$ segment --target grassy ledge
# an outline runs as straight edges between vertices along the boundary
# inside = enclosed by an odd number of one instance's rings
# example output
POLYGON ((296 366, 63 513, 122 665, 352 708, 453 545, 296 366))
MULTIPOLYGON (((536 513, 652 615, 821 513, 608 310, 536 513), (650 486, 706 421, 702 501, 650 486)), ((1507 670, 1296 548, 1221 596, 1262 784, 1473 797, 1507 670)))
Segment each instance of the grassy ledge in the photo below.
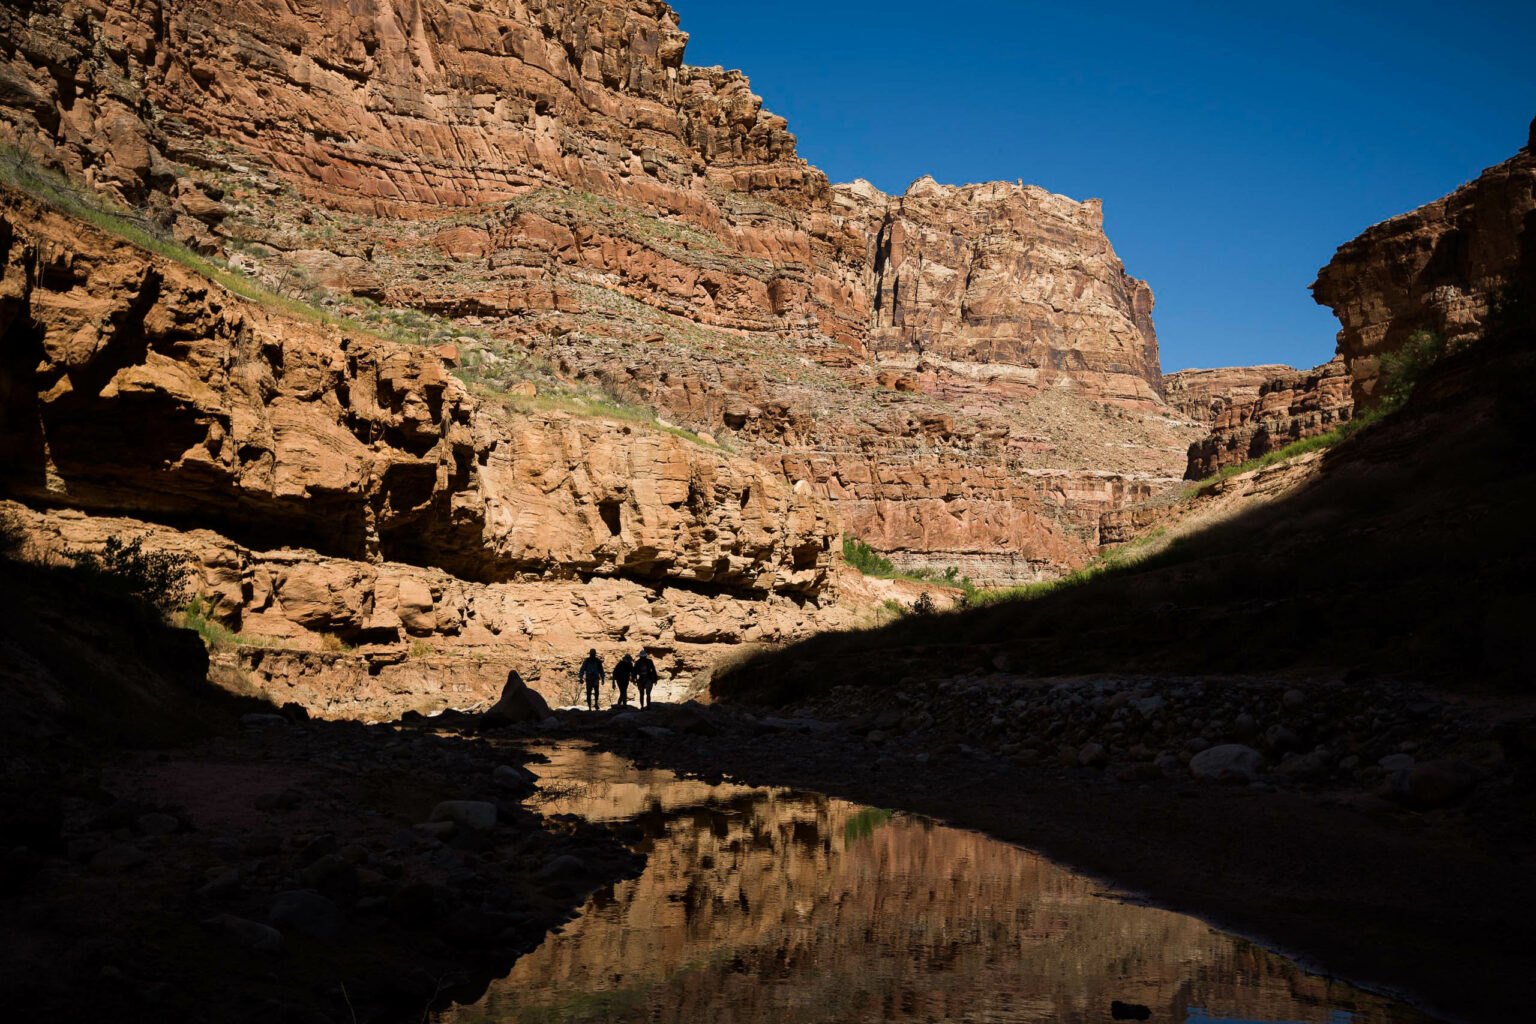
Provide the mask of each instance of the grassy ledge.
POLYGON ((1379 363, 1376 405, 1356 415, 1325 433, 1296 441, 1266 455, 1227 467, 1187 487, 1180 498, 1184 501, 1207 492, 1227 479, 1283 462, 1303 454, 1331 448, 1345 441, 1363 429, 1394 413, 1405 404, 1417 385, 1432 367, 1450 352, 1450 348, 1441 336, 1429 331, 1419 331, 1412 335, 1402 349, 1382 356, 1379 363))
POLYGON ((464 349, 463 361, 454 373, 473 391, 520 411, 561 411, 582 417, 616 419, 669 433, 706 448, 729 450, 683 427, 662 423, 654 411, 605 394, 586 394, 575 388, 550 397, 528 398, 509 393, 509 385, 533 375, 544 377, 546 388, 556 377, 551 367, 535 365, 535 356, 507 351, 485 333, 418 310, 386 308, 366 298, 339 297, 325 289, 311 287, 308 294, 330 304, 348 304, 356 315, 337 315, 317 303, 277 292, 223 263, 198 254, 163 235, 151 221, 54 171, 42 167, 20 150, 0 146, 0 183, 16 189, 62 214, 90 224, 137 247, 176 262, 218 286, 271 312, 388 342, 424 346, 454 342, 464 349))

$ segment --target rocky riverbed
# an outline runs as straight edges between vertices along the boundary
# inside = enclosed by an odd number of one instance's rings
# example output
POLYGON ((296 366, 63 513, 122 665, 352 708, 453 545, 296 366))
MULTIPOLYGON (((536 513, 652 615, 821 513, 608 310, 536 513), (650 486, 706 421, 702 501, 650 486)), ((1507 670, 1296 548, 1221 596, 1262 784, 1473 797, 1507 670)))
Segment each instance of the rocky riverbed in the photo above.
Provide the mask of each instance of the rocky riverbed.
POLYGON ((595 824, 522 806, 539 787, 539 742, 578 736, 636 761, 706 779, 789 786, 923 814, 1020 843, 1162 903, 1300 955, 1308 965, 1408 998, 1452 1019, 1493 1020, 1519 1006, 1535 930, 1518 910, 1536 899, 1530 793, 1536 731, 1530 709, 1450 697, 1384 680, 1154 677, 1031 679, 1002 670, 939 680, 902 679, 887 688, 843 687, 794 708, 692 704, 551 713, 542 720, 485 731, 482 716, 453 712, 378 726, 307 720, 300 712, 245 714, 239 732, 181 747, 104 753, 49 783, 44 808, 6 855, 6 984, 27 1013, 64 1006, 121 1020, 387 1021, 418 1018, 429 1006, 472 1001, 597 890, 640 871, 645 844, 632 826, 595 824))
POLYGON ((1152 899, 1278 946, 1349 980, 1402 994, 1448 1018, 1492 1021, 1522 1005, 1535 929, 1519 908, 1536 905, 1536 841, 1530 796, 1536 729, 1529 706, 1442 695, 1389 680, 1146 677, 1034 680, 1000 672, 938 681, 904 680, 888 688, 842 688, 815 702, 785 709, 689 706, 570 718, 560 731, 588 734, 643 764, 761 785, 789 785, 929 815, 1024 844, 1152 899))

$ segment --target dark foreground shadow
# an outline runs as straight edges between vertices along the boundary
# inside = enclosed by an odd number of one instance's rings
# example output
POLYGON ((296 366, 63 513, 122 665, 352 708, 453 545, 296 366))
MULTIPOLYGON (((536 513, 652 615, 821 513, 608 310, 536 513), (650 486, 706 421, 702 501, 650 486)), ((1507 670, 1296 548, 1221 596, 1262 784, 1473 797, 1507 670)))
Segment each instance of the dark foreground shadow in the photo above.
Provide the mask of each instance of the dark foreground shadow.
POLYGON ((278 709, 241 689, 227 666, 213 665, 197 634, 167 626, 158 612, 131 598, 95 587, 75 572, 0 559, 0 943, 6 950, 0 973, 11 1011, 25 1019, 108 1019, 120 1021, 419 1021, 434 1007, 475 999, 597 890, 639 870, 640 861, 611 827, 541 819, 520 804, 533 787, 522 754, 465 736, 443 735, 431 722, 410 726, 311 721, 297 708, 278 709))

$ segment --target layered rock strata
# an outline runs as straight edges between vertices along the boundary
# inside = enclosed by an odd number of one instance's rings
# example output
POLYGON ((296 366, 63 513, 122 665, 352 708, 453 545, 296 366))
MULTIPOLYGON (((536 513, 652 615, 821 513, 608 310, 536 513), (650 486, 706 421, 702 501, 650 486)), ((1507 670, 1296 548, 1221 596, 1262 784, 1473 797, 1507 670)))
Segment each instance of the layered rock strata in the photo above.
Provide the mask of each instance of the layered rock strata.
POLYGON ((1152 318, 1153 296, 1146 283, 1128 276, 1103 232, 1102 205, 1097 199, 1080 203, 1037 187, 999 182, 950 188, 925 176, 899 197, 887 197, 863 182, 837 188, 838 203, 863 217, 874 240, 870 348, 891 363, 928 361, 961 377, 1006 377, 1037 386, 1066 381, 1089 392, 1113 398, 1155 404, 1162 382, 1152 318))
POLYGON ((1264 382, 1252 395, 1241 393, 1221 401, 1222 409, 1210 422, 1210 435, 1190 445, 1186 479, 1201 480, 1229 466, 1238 465, 1279 450, 1299 440, 1324 434, 1352 418, 1354 408, 1349 371, 1342 356, 1309 371, 1289 370, 1264 382))
POLYGON ((465 356, 456 372, 473 386, 560 396, 574 386, 608 392, 726 441, 777 472, 819 458, 883 480, 877 492, 817 484, 852 532, 877 536, 906 564, 991 566, 989 581, 1003 583, 1066 571, 1098 550, 1101 514, 1114 512, 1118 495, 1172 487, 1194 430, 1165 416, 1147 286, 1127 276, 1103 233, 1099 206, 1007 184, 948 188, 924 179, 898 198, 861 184, 835 187, 798 157, 785 121, 766 112, 740 73, 687 66, 676 13, 652 0, 556 0, 277 5, 253 0, 182 0, 152 8, 119 0, 88 7, 43 0, 24 10, 0 10, 0 36, 14 44, 0 67, 0 115, 7 139, 76 177, 152 212, 178 240, 229 259, 275 289, 335 301, 353 315, 379 318, 369 301, 425 319, 465 356), (1104 503, 1062 500, 1058 494, 1098 490, 1104 503), (1005 485, 971 483, 1002 468, 1005 485))
POLYGON ((754 462, 658 429, 615 420, 522 412, 472 397, 445 368, 443 354, 280 314, 239 298, 188 269, 59 216, 12 192, 0 198, 0 489, 32 506, 127 514, 132 520, 11 509, 36 548, 55 555, 98 547, 108 536, 150 536, 152 546, 189 555, 217 618, 248 642, 234 653, 245 669, 323 711, 359 703, 375 711, 435 695, 444 703, 494 695, 510 663, 535 678, 596 645, 608 653, 649 644, 672 673, 702 669, 728 644, 782 641, 852 620, 831 598, 835 521, 806 485, 792 487, 754 462), (411 665, 409 654, 421 644, 429 654, 468 659, 445 665, 411 665))
POLYGON ((1276 379, 1298 371, 1287 365, 1269 364, 1255 366, 1206 369, 1193 368, 1166 374, 1163 378, 1164 395, 1171 410, 1186 419, 1203 424, 1210 423, 1235 402, 1256 399, 1261 387, 1276 379))
POLYGON ((643 646, 654 654, 663 678, 660 697, 682 696, 695 676, 742 644, 784 644, 824 629, 852 626, 859 618, 852 604, 809 601, 783 593, 733 594, 683 585, 608 578, 495 583, 470 582, 436 568, 397 562, 370 562, 333 558, 305 549, 252 550, 210 530, 182 530, 123 517, 90 515, 76 510, 37 511, 15 502, 0 502, 0 516, 26 538, 26 554, 38 561, 66 564, 81 552, 99 552, 109 538, 142 541, 145 550, 184 556, 191 569, 190 591, 206 600, 209 617, 234 634, 214 652, 214 661, 232 668, 279 704, 292 700, 325 717, 392 718, 409 709, 426 713, 492 701, 512 668, 553 704, 578 702, 575 669, 588 650, 596 648, 607 665, 643 646))
POLYGON ((1520 236, 1536 229, 1536 124, 1533 120, 1530 141, 1514 157, 1483 172, 1478 178, 1440 199, 1376 225, 1339 249, 1311 287, 1316 301, 1331 308, 1341 323, 1337 349, 1350 368, 1354 401, 1363 406, 1372 405, 1381 356, 1399 349, 1416 331, 1431 330, 1453 345, 1479 336, 1492 303, 1506 284, 1519 252, 1520 236))
POLYGON ((438 353, 280 315, 238 298, 189 270, 67 221, 12 193, 0 197, 0 232, 6 259, 0 270, 3 412, 0 470, 8 493, 33 502, 125 511, 164 521, 196 520, 258 543, 301 538, 320 551, 347 559, 402 558, 486 581, 535 576, 615 575, 752 591, 817 593, 826 582, 835 527, 811 497, 747 461, 665 432, 561 414, 518 414, 473 400, 438 353))

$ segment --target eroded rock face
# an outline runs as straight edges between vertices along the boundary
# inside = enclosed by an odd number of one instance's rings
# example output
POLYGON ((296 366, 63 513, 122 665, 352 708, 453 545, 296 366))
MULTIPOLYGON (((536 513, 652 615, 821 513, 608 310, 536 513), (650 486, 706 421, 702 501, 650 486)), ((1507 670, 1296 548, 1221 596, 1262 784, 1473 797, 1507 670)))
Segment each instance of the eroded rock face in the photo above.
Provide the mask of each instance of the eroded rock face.
POLYGON ((1315 301, 1332 309, 1340 321, 1339 350, 1350 369, 1354 402, 1364 407, 1372 404, 1380 357, 1398 349, 1418 330, 1434 331, 1451 344, 1479 336, 1492 299, 1507 282, 1520 250, 1520 234, 1536 229, 1536 150, 1530 144, 1509 160, 1484 171, 1477 179, 1438 200, 1374 226, 1340 248, 1312 286, 1315 301))
POLYGON ((1297 372, 1293 367, 1277 364, 1207 369, 1188 369, 1163 375, 1164 396, 1170 409, 1185 418, 1200 423, 1210 423, 1234 403, 1256 399, 1262 386, 1283 376, 1297 372))
POLYGON ((1354 416, 1350 374, 1342 356, 1309 371, 1288 370, 1262 383, 1251 396, 1244 390, 1220 400, 1221 410, 1210 422, 1210 436, 1190 446, 1186 479, 1201 480, 1226 467, 1267 455, 1299 440, 1326 433, 1354 416))
POLYGON ((1152 316, 1153 296, 1146 284, 1127 275, 1103 232, 1102 207, 1097 199, 1080 203, 1037 187, 1003 183, 950 187, 925 176, 898 198, 886 197, 863 182, 837 188, 839 205, 858 211, 873 238, 873 306, 868 346, 889 361, 936 362, 959 374, 1004 375, 1033 384, 1050 384, 1063 375, 1096 395, 1155 404, 1162 387, 1152 316))
MULTIPOLYGON (((808 462, 834 462, 810 484, 854 533, 880 539, 903 564, 972 567, 989 582, 1018 582, 1071 569, 1098 550, 1101 520, 1123 500, 1175 485, 1195 431, 1163 417, 1150 291, 1125 273, 1103 233, 1098 206, 1010 184, 948 188, 924 179, 898 199, 861 184, 833 188, 799 157, 785 121, 766 112, 741 73, 686 65, 677 14, 652 0, 417 0, 411 4, 181 0, 159 5, 41 1, 0 11, 0 37, 16 44, 0 61, 0 135, 76 177, 149 210, 178 240, 228 257, 274 289, 314 290, 434 315, 485 340, 461 367, 499 389, 539 390, 501 369, 527 357, 726 441, 793 485, 808 462)), ((414 557, 427 465, 395 464, 390 488, 412 507, 411 526, 393 530, 349 510, 327 526, 390 557, 414 557)), ((484 576, 526 562, 516 538, 491 557, 461 536, 483 512, 451 501, 424 532, 458 571, 484 576)), ((665 571, 642 553, 634 572, 665 571)))
POLYGON ((239 636, 239 643, 215 652, 215 659, 236 670, 279 704, 292 700, 325 717, 391 718, 408 709, 424 712, 486 704, 498 696, 512 668, 546 699, 559 705, 577 700, 575 669, 587 650, 595 647, 607 663, 643 647, 654 653, 667 695, 683 692, 692 678, 739 644, 789 643, 821 630, 854 625, 858 609, 824 594, 815 600, 778 593, 742 594, 616 578, 479 584, 423 565, 332 558, 304 549, 253 550, 210 530, 182 531, 119 516, 96 516, 73 510, 38 512, 16 502, 0 502, 0 514, 24 536, 27 555, 38 561, 67 561, 74 552, 99 550, 107 538, 142 539, 146 550, 184 555, 192 568, 191 590, 205 598, 211 617, 239 636))
POLYGON ((275 314, 242 301, 185 268, 81 227, 11 194, 0 201, 0 230, 5 258, 0 279, 0 392, 6 396, 0 428, 0 484, 7 494, 33 502, 126 512, 149 519, 210 525, 258 546, 297 544, 352 560, 396 559, 440 568, 466 579, 496 581, 538 576, 622 576, 756 592, 818 592, 826 582, 836 526, 812 496, 751 462, 665 432, 616 421, 514 412, 472 399, 438 353, 275 314))

